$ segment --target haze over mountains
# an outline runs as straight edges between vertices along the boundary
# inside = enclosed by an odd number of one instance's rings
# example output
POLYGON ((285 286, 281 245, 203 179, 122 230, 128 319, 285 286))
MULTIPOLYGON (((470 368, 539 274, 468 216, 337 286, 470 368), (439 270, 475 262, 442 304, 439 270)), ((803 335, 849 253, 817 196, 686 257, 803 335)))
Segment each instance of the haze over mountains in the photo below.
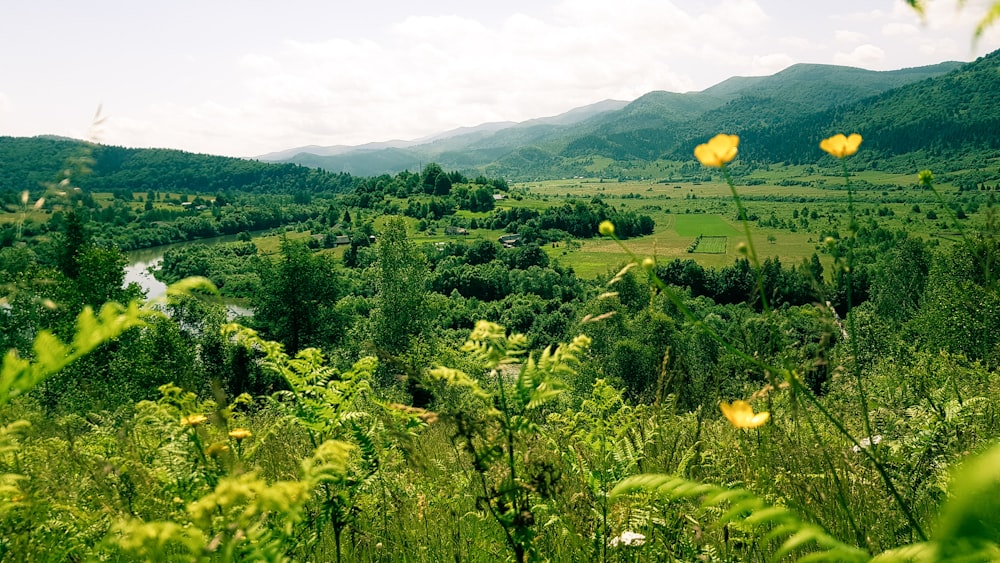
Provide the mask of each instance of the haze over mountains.
MULTIPOLYGON (((372 143, 357 147, 303 147, 261 157, 265 162, 168 150, 98 146, 93 149, 93 173, 81 181, 92 186, 124 186, 119 178, 127 178, 135 190, 193 186, 257 190, 262 184, 275 181, 289 189, 346 189, 350 182, 341 172, 357 177, 421 170, 428 162, 472 176, 502 177, 512 181, 579 176, 614 178, 650 177, 664 174, 663 161, 693 162, 692 148, 720 131, 741 136, 738 164, 754 166, 778 162, 815 163, 821 156, 818 140, 837 132, 861 132, 865 150, 854 161, 885 170, 912 171, 917 166, 942 172, 961 169, 978 170, 987 157, 1000 153, 1000 50, 968 64, 949 62, 923 67, 882 72, 827 65, 797 65, 768 77, 734 77, 698 93, 651 92, 631 102, 608 100, 554 116, 517 123, 498 122, 462 128, 421 139, 372 143), (315 168, 313 177, 289 163, 315 168)), ((12 190, 33 189, 54 178, 83 142, 53 137, 0 137, 0 185, 12 190)))
MULTIPOLYGON (((631 102, 610 100, 575 109, 558 116, 517 123, 493 123, 458 129, 423 139, 369 144, 356 147, 303 147, 261 156, 261 160, 288 162, 335 171, 367 176, 417 169, 429 162, 436 162, 446 169, 479 170, 516 179, 574 174, 584 169, 594 172, 593 158, 604 158, 616 161, 653 161, 660 158, 690 158, 690 148, 719 131, 774 141, 778 132, 797 131, 794 138, 809 145, 834 130, 859 130, 872 140, 884 137, 866 130, 877 124, 884 129, 894 127, 902 106, 917 116, 944 118, 935 111, 923 111, 924 106, 944 108, 965 105, 964 98, 991 100, 997 96, 987 89, 997 84, 988 74, 997 74, 997 52, 971 63, 945 62, 934 65, 890 71, 875 71, 831 65, 797 64, 769 77, 733 77, 700 92, 680 93, 653 91, 631 102), (976 80, 963 80, 963 76, 977 74, 976 80), (953 87, 964 82, 968 89, 953 87)), ((796 151, 768 149, 746 152, 742 154, 785 160, 797 160, 796 151)), ((997 104, 970 118, 981 120, 997 114, 997 104)))

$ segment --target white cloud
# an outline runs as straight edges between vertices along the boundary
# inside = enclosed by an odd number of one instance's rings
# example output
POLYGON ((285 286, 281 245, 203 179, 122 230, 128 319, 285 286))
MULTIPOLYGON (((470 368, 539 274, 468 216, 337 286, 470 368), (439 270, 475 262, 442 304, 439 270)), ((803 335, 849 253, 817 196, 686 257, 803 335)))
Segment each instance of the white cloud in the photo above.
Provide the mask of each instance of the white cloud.
POLYGON ((241 143, 240 154, 257 154, 299 144, 352 144, 392 138, 413 138, 451 128, 499 120, 521 120, 558 113, 607 98, 633 99, 652 90, 688 91, 710 85, 696 83, 688 72, 700 66, 722 65, 734 70, 728 74, 771 73, 795 62, 784 53, 754 55, 750 39, 769 19, 755 0, 725 0, 704 11, 685 10, 665 0, 620 0, 612 5, 603 0, 565 1, 555 6, 549 19, 515 13, 494 26, 455 15, 408 17, 390 26, 388 36, 379 42, 336 38, 320 42, 287 41, 280 51, 247 54, 238 60, 246 99, 225 105, 206 102, 195 107, 163 106, 153 111, 152 124, 122 123, 118 131, 138 136, 143 128, 168 123, 179 139, 206 136, 212 143, 241 143))
POLYGON ((754 56, 752 66, 755 75, 770 75, 780 71, 796 63, 794 58, 785 53, 773 53, 762 56, 754 56))
MULTIPOLYGON (((552 115, 606 98, 633 99, 652 90, 690 91, 703 89, 730 76, 771 74, 797 62, 826 62, 879 69, 928 64, 947 59, 969 60, 972 29, 988 0, 969 0, 962 11, 955 10, 956 0, 929 1, 926 24, 900 0, 890 8, 847 13, 835 5, 780 10, 781 1, 750 0, 545 0, 534 5, 525 0, 517 2, 526 12, 486 16, 476 4, 448 2, 411 3, 391 13, 401 14, 394 20, 374 17, 378 27, 318 29, 296 35, 303 26, 292 25, 260 42, 248 42, 200 61, 194 51, 188 69, 163 70, 159 80, 173 90, 144 91, 139 85, 152 83, 134 78, 115 101, 134 104, 125 110, 108 104, 107 142, 141 146, 168 146, 224 154, 251 155, 307 144, 352 144, 396 138, 410 139, 460 126, 552 115)), ((0 95, 0 113, 8 122, 25 113, 19 104, 16 116, 9 100, 0 95)), ((979 51, 1000 46, 999 25, 982 40, 979 51)), ((14 86, 4 86, 7 95, 24 103, 58 106, 29 99, 14 86)), ((376 9, 356 2, 358 13, 376 9)), ((10 84, 33 83, 25 78, 10 84)))
POLYGON ((843 43, 856 44, 869 40, 867 34, 855 31, 839 29, 835 31, 834 36, 836 41, 843 43))
POLYGON ((891 22, 882 26, 881 33, 887 37, 911 37, 919 34, 921 30, 916 26, 911 24, 898 22, 891 22))
POLYGON ((885 59, 885 51, 880 47, 870 44, 864 44, 853 49, 850 53, 838 52, 833 56, 833 63, 839 65, 859 67, 875 70, 881 69, 885 59))

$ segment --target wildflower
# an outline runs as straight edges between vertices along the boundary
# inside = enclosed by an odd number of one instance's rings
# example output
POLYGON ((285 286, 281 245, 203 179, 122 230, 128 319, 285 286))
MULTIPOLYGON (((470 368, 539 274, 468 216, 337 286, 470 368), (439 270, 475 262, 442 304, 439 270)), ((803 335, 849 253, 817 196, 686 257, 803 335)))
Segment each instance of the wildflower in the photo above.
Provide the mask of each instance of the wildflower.
POLYGON ((919 181, 921 185, 925 187, 929 187, 933 184, 934 178, 933 173, 929 170, 923 170, 919 172, 919 181))
POLYGON ((644 259, 642 263, 642 267, 648 270, 653 268, 656 264, 654 259, 649 257, 648 257, 644 259))
POLYGON ((873 445, 877 445, 881 443, 882 439, 882 435, 874 435, 869 438, 867 437, 860 440, 859 445, 852 446, 852 451, 855 453, 860 453, 861 449, 866 449, 873 445))
POLYGON ((207 421, 207 417, 204 415, 199 413, 181 417, 181 422, 182 426, 188 426, 195 427, 207 421))
POLYGON ((610 540, 609 545, 612 547, 616 547, 620 545, 625 546, 640 546, 645 543, 646 537, 642 534, 630 531, 624 531, 618 536, 610 540))
POLYGON ((44 197, 40 197, 35 203, 33 206, 34 209, 37 210, 41 208, 44 204, 45 203, 45 199, 44 197))
POLYGON ((615 229, 613 223, 610 221, 606 220, 601 222, 599 226, 599 234, 606 236, 610 236, 614 235, 615 229))
POLYGON ((220 442, 212 443, 208 448, 205 449, 205 454, 210 457, 217 457, 223 454, 228 450, 228 446, 224 443, 220 442))
POLYGON ((228 433, 229 437, 239 442, 252 436, 252 433, 248 429, 242 428, 235 428, 228 433))
POLYGON ((724 402, 720 402, 720 408, 722 412, 734 427, 746 429, 759 427, 766 423, 770 417, 770 412, 754 413, 750 404, 742 400, 737 400, 730 403, 724 402))
POLYGON ((721 167, 722 165, 731 161, 736 157, 739 138, 737 135, 729 135, 720 133, 711 139, 707 143, 699 145, 695 148, 694 153, 697 160, 703 165, 711 167, 721 167))
POLYGON ((832 156, 839 158, 844 158, 856 153, 862 141, 861 134, 854 133, 849 136, 842 134, 838 134, 823 140, 820 144, 820 148, 832 156))

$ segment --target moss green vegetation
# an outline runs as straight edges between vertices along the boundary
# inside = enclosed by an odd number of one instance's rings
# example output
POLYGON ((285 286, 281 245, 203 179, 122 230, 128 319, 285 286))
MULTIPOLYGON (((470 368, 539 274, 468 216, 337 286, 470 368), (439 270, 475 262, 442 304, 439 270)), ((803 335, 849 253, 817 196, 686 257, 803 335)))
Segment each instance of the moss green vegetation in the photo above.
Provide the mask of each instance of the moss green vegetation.
MULTIPOLYGON (((764 560, 882 561, 995 560, 1000 550, 995 528, 997 410, 1000 301, 995 209, 988 194, 939 187, 932 178, 850 176, 851 192, 836 185, 832 172, 821 187, 778 184, 817 183, 804 168, 745 188, 733 166, 743 217, 722 183, 541 182, 512 188, 488 211, 454 210, 432 173, 362 182, 350 194, 307 201, 278 193, 234 200, 228 213, 278 205, 298 209, 303 218, 233 242, 176 247, 164 254, 163 275, 171 280, 201 274, 258 312, 239 326, 200 292, 213 290, 203 278, 182 282, 161 302, 140 306, 134 288, 122 288, 121 257, 97 235, 113 236, 115 197, 97 196, 90 216, 51 202, 55 223, 0 250, 5 356, 0 381, 0 551, 24 559, 185 560, 465 561, 764 560), (642 228, 645 215, 654 231, 624 239, 569 233, 613 218, 615 237, 642 228), (406 198, 378 196, 377 184, 415 192, 406 198), (89 311, 109 300, 133 303, 127 309, 108 304, 96 317, 89 311), (523 237, 505 247, 496 239, 507 232, 523 237)), ((225 217, 218 205, 177 215, 174 222, 225 217)))
MULTIPOLYGON (((3 172, 15 188, 0 192, 0 449, 0 559, 43 561, 947 561, 1000 561, 1000 249, 996 200, 998 162, 985 136, 957 152, 956 129, 935 132, 937 174, 905 163, 921 154, 893 137, 921 131, 892 103, 870 111, 845 103, 835 118, 892 117, 869 151, 842 143, 811 159, 821 128, 799 131, 792 124, 829 124, 830 113, 794 117, 741 140, 728 138, 697 166, 649 136, 592 136, 572 144, 574 164, 592 171, 630 165, 586 153, 592 148, 650 153, 660 160, 635 163, 648 179, 575 178, 518 183, 426 165, 421 171, 365 178, 164 152, 0 139, 0 149, 18 157, 3 172), (136 285, 124 286, 124 249, 183 241, 164 251, 160 276, 173 284, 164 296, 148 303, 136 285), (240 298, 252 313, 233 322, 218 295, 240 298), (45 150, 73 165, 44 161, 45 150), (197 244, 222 233, 237 239, 197 244)), ((680 103, 705 110, 705 99, 670 95, 647 97, 628 114, 639 123, 680 103)), ((527 146, 503 162, 536 170, 549 156, 527 146)), ((730 106, 769 110, 761 99, 734 99, 730 106)), ((960 121, 974 134, 981 121, 960 121)))

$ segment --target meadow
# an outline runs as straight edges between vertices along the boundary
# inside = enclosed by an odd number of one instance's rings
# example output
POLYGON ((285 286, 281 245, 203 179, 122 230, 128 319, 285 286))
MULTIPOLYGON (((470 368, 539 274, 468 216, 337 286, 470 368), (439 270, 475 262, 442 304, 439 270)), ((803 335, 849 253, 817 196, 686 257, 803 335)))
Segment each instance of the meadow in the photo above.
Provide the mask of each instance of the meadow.
MULTIPOLYGON (((669 181, 658 179, 635 181, 602 181, 592 178, 527 182, 513 186, 524 194, 522 201, 501 201, 500 207, 522 206, 540 210, 573 199, 588 200, 597 196, 615 207, 648 213, 656 222, 654 235, 628 240, 635 253, 662 261, 690 259, 710 268, 731 264, 739 256, 738 247, 747 241, 727 184, 721 181, 669 181), (686 252, 698 235, 728 237, 723 253, 686 252)), ((746 179, 763 184, 741 185, 737 177, 737 189, 751 218, 750 233, 758 242, 759 258, 776 257, 786 264, 798 264, 818 252, 825 266, 832 263, 832 257, 824 254, 824 237, 844 232, 848 223, 848 194, 833 168, 824 174, 809 166, 775 166, 768 171, 751 173, 746 179)), ((920 188, 916 173, 906 174, 860 171, 854 177, 865 186, 854 193, 858 218, 872 218, 884 229, 905 229, 916 236, 946 240, 955 233, 938 195, 920 188), (926 218, 931 211, 938 219, 926 218)), ((602 240, 591 239, 547 249, 551 257, 587 278, 613 273, 628 261, 628 254, 618 246, 602 240)), ((983 194, 958 192, 952 185, 939 185, 938 192, 945 202, 973 203, 978 212, 968 213, 968 227, 983 226, 986 217, 977 210, 988 198, 983 194)))

